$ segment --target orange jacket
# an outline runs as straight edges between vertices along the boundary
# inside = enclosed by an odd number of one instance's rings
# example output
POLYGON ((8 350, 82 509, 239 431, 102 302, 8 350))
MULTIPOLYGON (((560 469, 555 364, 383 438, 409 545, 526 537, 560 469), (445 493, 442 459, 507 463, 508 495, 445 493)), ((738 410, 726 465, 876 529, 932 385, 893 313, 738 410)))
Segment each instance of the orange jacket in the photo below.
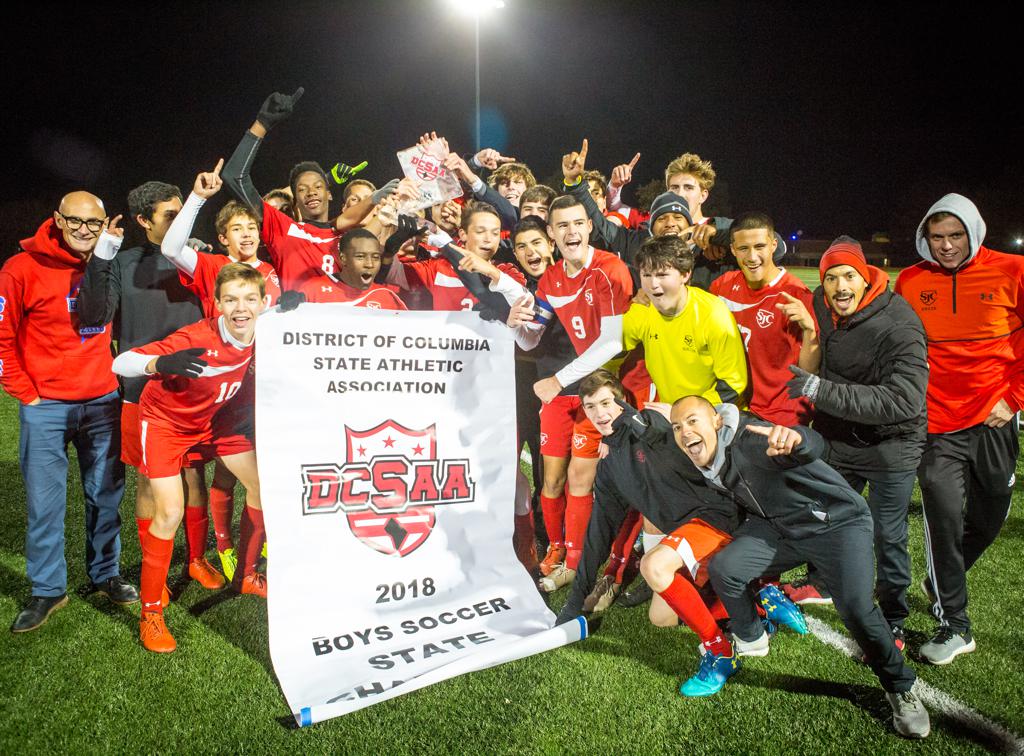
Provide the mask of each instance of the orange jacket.
POLYGON ((949 271, 932 262, 922 262, 901 272, 894 289, 906 299, 921 319, 927 336, 930 377, 927 393, 928 433, 946 433, 964 429, 983 422, 999 399, 1005 399, 1014 412, 1024 406, 1024 258, 994 251, 979 245, 971 260, 956 271, 949 271))

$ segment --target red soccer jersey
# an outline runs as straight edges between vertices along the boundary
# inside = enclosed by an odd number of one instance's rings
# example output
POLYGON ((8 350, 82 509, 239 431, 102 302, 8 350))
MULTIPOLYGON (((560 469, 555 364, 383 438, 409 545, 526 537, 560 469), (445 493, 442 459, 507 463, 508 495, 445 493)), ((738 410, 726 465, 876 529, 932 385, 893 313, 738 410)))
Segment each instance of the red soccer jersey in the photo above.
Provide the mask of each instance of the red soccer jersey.
POLYGON ((200 357, 208 363, 199 378, 189 378, 175 375, 157 376, 147 384, 140 398, 140 419, 175 428, 188 433, 201 433, 211 428, 215 417, 226 407, 233 411, 234 398, 253 368, 253 344, 242 345, 228 334, 221 318, 209 318, 184 327, 163 339, 131 350, 140 354, 157 356, 197 347, 205 348, 206 352, 200 357))
MULTIPOLYGON (((219 316, 216 306, 214 293, 217 275, 224 266, 234 261, 225 255, 197 252, 197 263, 192 277, 179 270, 179 279, 185 287, 197 294, 202 304, 205 318, 215 318, 219 316)), ((269 306, 276 304, 281 292, 279 281, 276 273, 270 264, 257 260, 252 266, 264 276, 266 294, 270 296, 269 306)))
POLYGON ((406 310, 406 306, 392 286, 373 284, 365 290, 352 287, 341 281, 336 281, 325 276, 307 281, 302 290, 306 295, 307 301, 315 303, 343 303, 358 307, 364 307, 373 309, 406 310))
MULTIPOLYGON (((407 283, 410 288, 426 288, 433 298, 433 311, 446 311, 469 310, 479 301, 467 289, 448 260, 442 257, 403 264, 407 283)), ((496 268, 510 276, 519 283, 525 285, 525 278, 517 267, 508 263, 496 264, 496 268)))
POLYGON ((261 237, 269 252, 272 264, 280 279, 282 290, 299 289, 305 281, 324 272, 333 275, 341 268, 337 257, 339 235, 333 225, 327 227, 311 222, 298 222, 264 202, 261 237))
POLYGON ((759 290, 751 290, 740 271, 730 271, 712 282, 710 290, 724 301, 736 320, 744 340, 751 377, 752 395, 749 408, 756 416, 773 423, 788 426, 807 423, 810 418, 810 403, 805 399, 795 400, 788 397, 786 383, 794 377, 787 367, 797 364, 802 343, 802 332, 799 326, 791 322, 775 305, 786 303, 782 291, 802 301, 813 319, 812 292, 795 276, 782 269, 775 279, 759 290))
POLYGON ((566 364, 587 349, 600 336, 600 321, 602 317, 623 315, 628 308, 633 293, 632 280, 627 266, 614 254, 590 247, 586 267, 571 277, 566 271, 564 260, 547 268, 540 280, 535 294, 539 322, 548 322, 552 316, 558 316, 576 351, 576 355, 569 355, 566 364))

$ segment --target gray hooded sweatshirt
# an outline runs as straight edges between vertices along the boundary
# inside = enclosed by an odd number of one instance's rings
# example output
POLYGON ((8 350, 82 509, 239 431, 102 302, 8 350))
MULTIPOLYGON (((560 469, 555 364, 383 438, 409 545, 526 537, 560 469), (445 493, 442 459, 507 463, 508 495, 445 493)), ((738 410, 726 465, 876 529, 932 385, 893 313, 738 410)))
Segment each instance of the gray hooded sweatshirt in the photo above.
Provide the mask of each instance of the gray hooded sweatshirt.
POLYGON ((929 244, 925 236, 928 218, 939 212, 947 212, 957 217, 963 224, 967 232, 970 245, 970 253, 961 266, 967 265, 973 260, 984 241, 986 233, 986 226, 978 209, 972 201, 958 193, 951 193, 944 196, 931 206, 923 218, 918 227, 916 235, 916 245, 919 256, 929 263, 938 264, 931 252, 929 244))

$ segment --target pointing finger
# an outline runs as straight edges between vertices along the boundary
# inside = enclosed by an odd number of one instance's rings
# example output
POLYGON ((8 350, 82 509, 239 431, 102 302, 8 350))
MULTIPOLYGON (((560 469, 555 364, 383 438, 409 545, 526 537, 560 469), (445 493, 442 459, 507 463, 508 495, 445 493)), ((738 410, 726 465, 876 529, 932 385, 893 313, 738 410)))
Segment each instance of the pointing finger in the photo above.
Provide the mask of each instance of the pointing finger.
POLYGON ((583 137, 581 149, 579 153, 579 158, 580 162, 585 162, 588 150, 588 139, 583 137))
POLYGON ((213 171, 214 175, 219 177, 221 171, 224 165, 224 159, 220 158, 213 171))
POLYGON ((291 99, 293 107, 301 98, 304 93, 304 87, 299 86, 293 94, 291 99))
POLYGON ((641 153, 638 152, 628 164, 628 168, 631 170, 633 169, 641 156, 641 153))

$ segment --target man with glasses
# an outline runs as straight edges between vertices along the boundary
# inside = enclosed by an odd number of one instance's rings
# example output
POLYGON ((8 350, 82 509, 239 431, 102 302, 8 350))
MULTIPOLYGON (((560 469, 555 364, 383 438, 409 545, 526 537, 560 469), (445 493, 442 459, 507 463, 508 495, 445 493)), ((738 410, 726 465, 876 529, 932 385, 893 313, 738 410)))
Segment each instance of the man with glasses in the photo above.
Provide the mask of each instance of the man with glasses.
POLYGON ((83 326, 78 315, 78 289, 88 260, 108 219, 100 198, 82 191, 65 195, 59 208, 0 270, 0 385, 19 402, 20 433, 19 456, 27 497, 26 567, 33 594, 12 625, 11 632, 27 632, 41 626, 52 612, 67 604, 67 568, 64 553, 64 525, 67 491, 68 441, 76 447, 84 492, 87 572, 95 590, 121 605, 138 602, 138 591, 119 576, 120 540, 119 508, 124 486, 124 467, 120 460, 119 405, 116 380, 111 370, 111 340, 108 328, 83 326))

